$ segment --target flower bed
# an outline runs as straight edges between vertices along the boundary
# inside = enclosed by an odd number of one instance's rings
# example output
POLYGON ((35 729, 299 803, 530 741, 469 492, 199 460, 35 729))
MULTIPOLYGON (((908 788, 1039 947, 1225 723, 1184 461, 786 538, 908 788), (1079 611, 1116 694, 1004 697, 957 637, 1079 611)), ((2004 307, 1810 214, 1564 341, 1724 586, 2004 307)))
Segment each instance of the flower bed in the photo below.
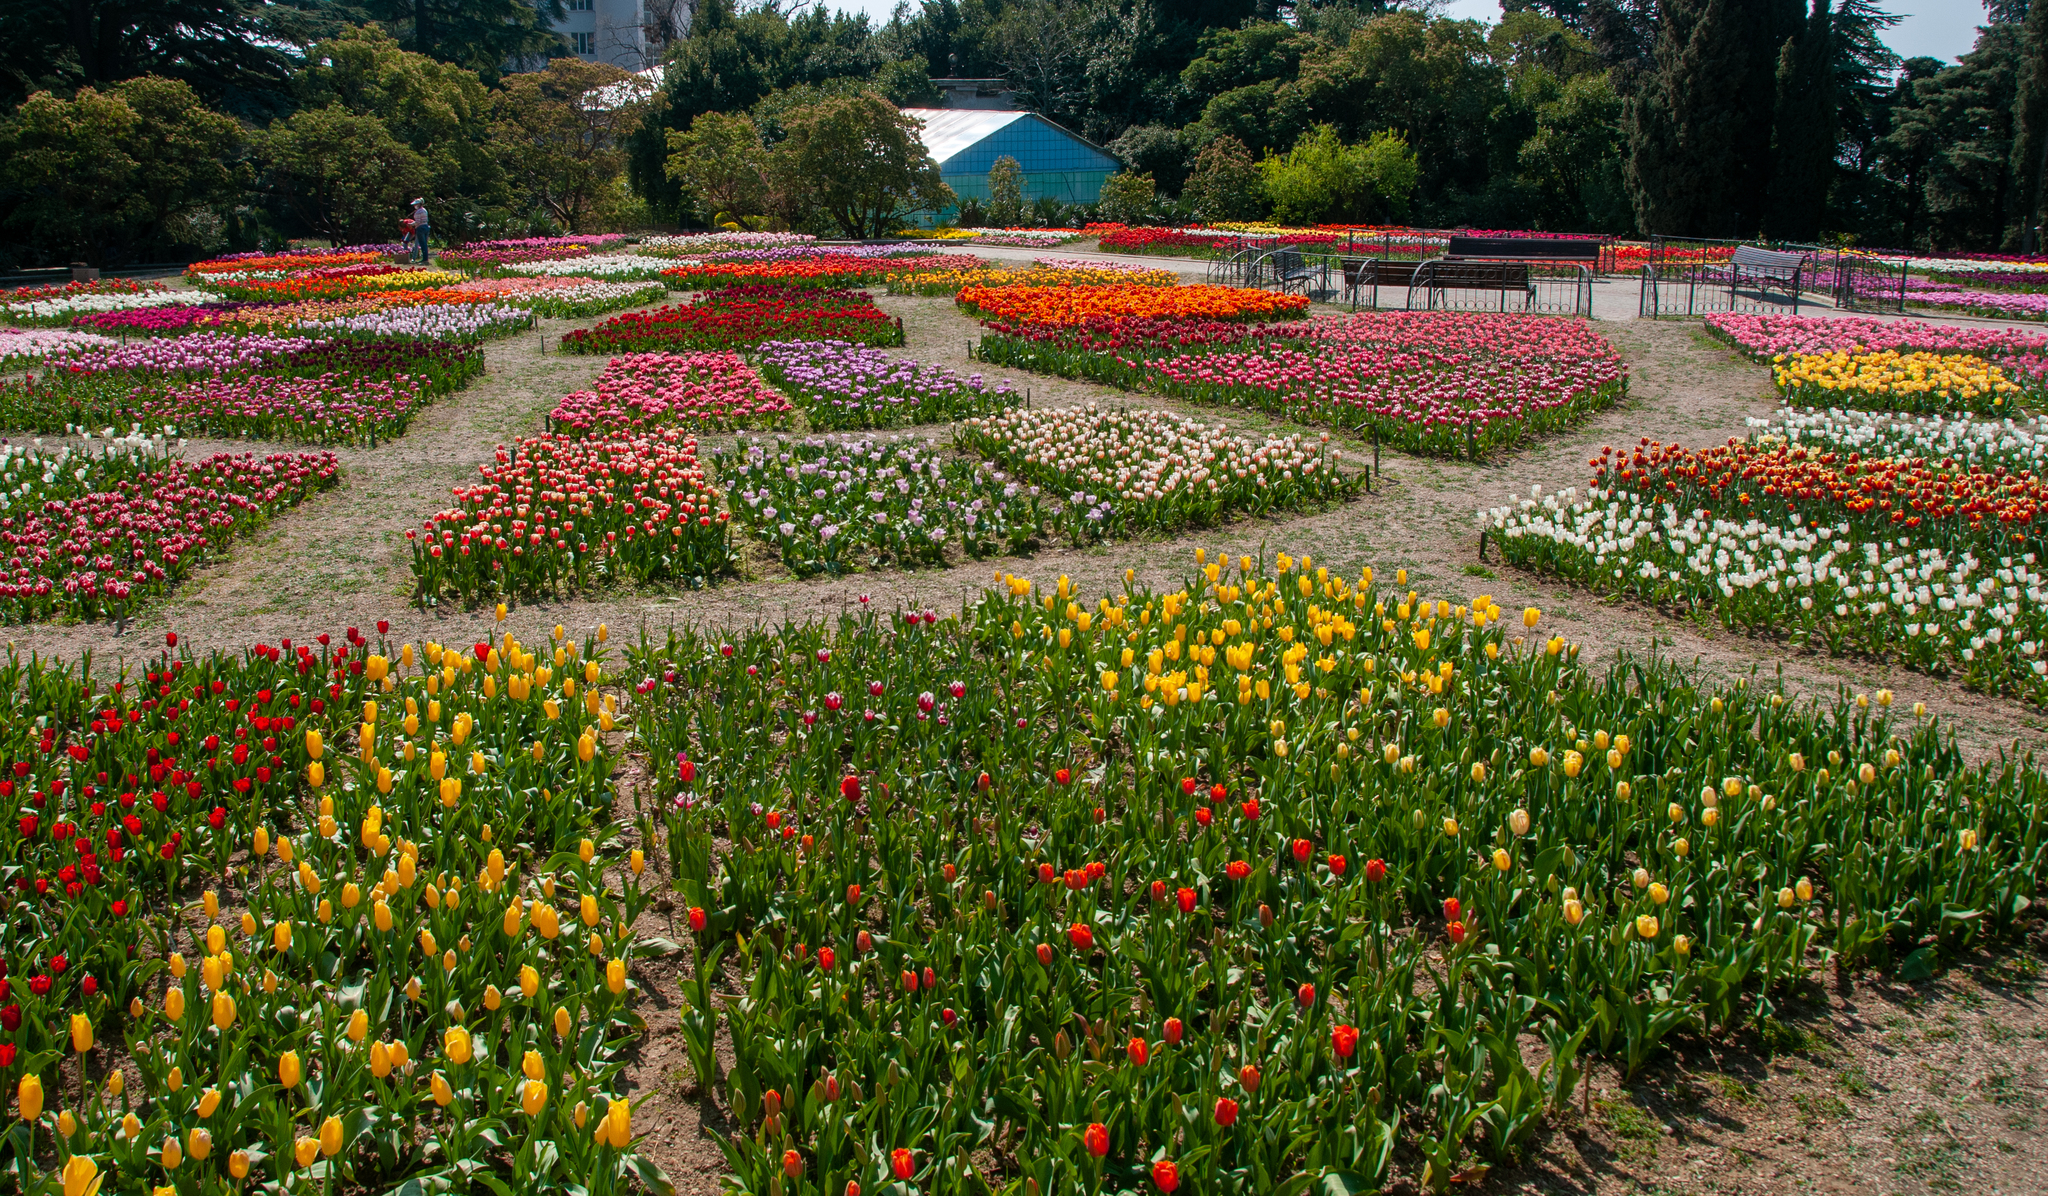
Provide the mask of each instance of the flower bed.
POLYGON ((1994 414, 2006 412, 2020 396, 2021 387, 1996 366, 1976 356, 1886 350, 1882 352, 1852 354, 1842 351, 1774 358, 1773 378, 1786 402, 1821 407, 1839 405, 1885 411, 1925 414, 1936 412, 1994 414))
POLYGON ((1677 1041, 1703 1053, 1807 983, 1818 959, 1917 968, 2024 930, 2018 913, 2044 878, 2029 835, 2048 780, 2005 761, 1969 768, 1943 734, 1877 696, 1816 706, 1755 683, 1716 689, 1665 661, 1624 660, 1601 670, 1485 597, 1430 600, 1284 557, 1206 561, 1163 592, 1133 583, 1101 595, 1006 576, 958 616, 861 610, 834 620, 723 633, 676 630, 632 653, 637 745, 651 761, 678 889, 704 965, 683 977, 679 1028, 699 1086, 798 1092, 781 1108, 748 1097, 720 1138, 734 1191, 944 1188, 969 1165, 991 1190, 1245 1192, 1274 1190, 1261 1176, 1337 1174, 1325 1187, 1364 1192, 1514 1157, 1596 1057, 1627 1078, 1677 1041), (1546 1068, 1476 1045, 1542 1037, 1546 1068), (1447 1094, 1473 1103, 1446 1129, 1436 1114, 1447 1094), (790 1054, 784 1027, 804 1027, 810 1054, 790 1054), (739 1005, 717 999, 726 984, 758 995, 739 1005))
POLYGON ((1650 442, 1596 458, 1592 489, 1540 497, 1481 513, 1510 562, 1679 609, 1709 609, 1729 627, 1821 650, 1891 657, 1936 673, 1958 672, 1973 687, 2048 701, 2048 593, 2034 567, 2048 543, 2041 475, 2048 427, 1937 421, 1895 423, 1878 416, 1839 411, 1788 415, 1763 438, 1696 452, 1650 442))
POLYGON ((888 566, 944 565, 949 544, 977 560, 997 553, 1017 553, 1054 531, 1057 504, 993 467, 952 456, 917 438, 761 440, 743 437, 734 448, 716 453, 713 466, 728 493, 731 513, 739 525, 776 551, 784 565, 800 576, 888 566))
POLYGON ((284 273, 385 262, 405 252, 405 247, 398 245, 367 245, 331 248, 296 249, 275 253, 251 252, 226 255, 192 264, 187 268, 186 276, 195 281, 206 276, 270 271, 284 273))
POLYGON ((639 245, 640 252, 674 257, 718 253, 737 249, 782 248, 810 245, 817 241, 814 235, 799 233, 726 231, 714 233, 654 236, 643 238, 639 245))
POLYGON ((98 314, 167 307, 183 307, 206 302, 209 296, 192 292, 175 292, 159 289, 144 290, 76 291, 0 303, 0 319, 17 325, 50 327, 70 325, 80 317, 98 314))
POLYGON ((1031 267, 1021 269, 986 264, 975 268, 927 271, 921 270, 892 276, 886 281, 890 294, 955 295, 964 288, 1013 286, 1060 287, 1129 284, 1162 287, 1176 286, 1179 280, 1173 271, 1154 270, 1130 264, 1051 260, 1034 262, 1031 267))
POLYGON ((1478 458, 1540 432, 1554 431, 1619 400, 1626 390, 1626 373, 1619 355, 1583 321, 1483 314, 1389 312, 1258 327, 1226 323, 1097 319, 1069 329, 991 322, 979 350, 984 360, 1204 402, 1244 407, 1361 434, 1412 452, 1478 458))
POLYGON ((1084 408, 1016 410, 996 416, 964 420, 955 430, 956 443, 1064 499, 1066 531, 1074 541, 1217 524, 1228 514, 1264 515, 1276 510, 1297 510, 1348 498, 1359 483, 1342 475, 1326 434, 1318 441, 1296 436, 1255 439, 1233 435, 1222 424, 1209 426, 1162 411, 1100 411, 1092 404, 1084 408))
POLYGON ((117 343, 110 338, 91 332, 59 330, 32 330, 0 327, 0 361, 15 366, 46 357, 66 355, 78 350, 109 347, 117 343))
POLYGON ((176 335, 199 327, 238 323, 236 314, 262 305, 230 301, 207 303, 181 303, 133 308, 76 315, 71 320, 72 327, 106 333, 152 335, 176 335))
POLYGON ((201 285, 224 298, 256 302, 279 303, 342 298, 360 294, 446 287, 466 281, 466 276, 458 272, 434 268, 415 268, 386 264, 369 264, 322 268, 297 272, 281 278, 213 274, 202 277, 201 285))
POLYGON ((761 344, 758 357, 763 374, 793 396, 813 430, 847 430, 939 422, 994 413, 1014 406, 1020 400, 1007 380, 987 389, 980 374, 964 377, 945 367, 890 356, 878 350, 841 341, 772 341, 761 344))
POLYGON ((698 348, 725 349, 748 348, 770 340, 808 339, 841 340, 870 345, 901 345, 903 336, 900 324, 885 315, 865 293, 772 285, 727 288, 710 292, 689 306, 665 306, 652 312, 628 313, 610 318, 593 329, 572 331, 561 339, 564 352, 611 353, 698 348))
POLYGON ((265 518, 335 484, 339 466, 331 454, 221 454, 195 461, 168 456, 163 441, 129 437, 83 451, 0 445, 0 611, 0 621, 18 623, 54 617, 90 618, 126 616, 149 598, 162 595, 238 535, 249 535, 265 518))
POLYGON ((1280 241, 1298 247, 1324 248, 1334 245, 1344 238, 1332 233, 1293 229, 1243 233, 1220 229, 1176 229, 1141 227, 1118 227, 1101 233, 1097 247, 1104 252, 1152 254, 1205 258, 1225 256, 1254 242, 1280 241))
POLYGON ((550 595, 578 591, 605 580, 702 582, 730 570, 728 516, 719 511, 696 455, 697 441, 679 429, 669 428, 637 434, 617 433, 581 438, 559 435, 528 438, 497 450, 494 464, 479 467, 480 482, 454 489, 455 507, 438 512, 406 536, 412 546, 415 596, 424 600, 449 596, 468 603, 500 596, 550 595))
POLYGON ((1755 360, 1768 361, 1781 354, 1858 353, 1885 351, 1976 354, 1980 356, 2006 358, 2048 354, 2048 334, 2005 329, 1973 328, 1925 323, 1917 320, 1884 320, 1860 316, 1816 317, 1714 313, 1706 317, 1707 332, 1737 348, 1755 360))
POLYGON ((671 424, 699 431, 727 430, 742 427, 781 426, 794 409, 786 396, 761 380, 737 353, 726 351, 628 354, 611 360, 597 380, 595 390, 569 394, 550 414, 551 426, 579 435, 609 435, 671 424))
POLYGON ((414 413, 435 395, 460 388, 483 370, 483 356, 477 344, 461 340, 388 339, 355 334, 324 339, 200 333, 99 348, 86 348, 47 360, 44 372, 0 386, 0 427, 59 433, 74 425, 155 431, 167 425, 189 432, 349 442, 400 435, 414 413))
POLYGON ((599 698, 605 634, 526 647, 510 636, 472 646, 401 645, 350 630, 205 654, 171 649, 140 657, 118 683, 36 660, 6 671, 7 702, 25 715, 0 738, 7 796, 22 809, 0 832, 19 884, 0 1006, 0 1068, 20 1142, 57 1171, 28 1177, 37 1190, 76 1192, 444 1186, 458 1175, 519 1190, 668 1188, 659 1168, 637 1153, 619 1051, 643 1026, 631 1012, 643 961, 669 949, 629 929, 652 896, 642 891, 643 854, 610 847, 612 697, 599 698), (88 1074, 84 1085, 60 1081, 59 1060, 77 1054, 88 1074))
POLYGON ((971 255, 912 254, 908 255, 862 254, 816 250, 761 250, 722 255, 719 260, 671 266, 660 275, 673 289, 688 290, 755 285, 775 285, 789 287, 846 288, 887 281, 891 277, 904 273, 971 269, 985 264, 971 255))
POLYGON ((1257 321, 1287 319, 1301 315, 1308 307, 1308 298, 1257 289, 1207 285, 1150 286, 1132 282, 1117 282, 1106 285, 1041 287, 971 286, 960 289, 956 302, 967 312, 995 320, 1053 328, 1081 326, 1098 319, 1162 319, 1180 321, 1257 321))
POLYGON ((529 262, 564 260, 585 257, 595 252, 612 248, 624 240, 622 234, 600 234, 588 236, 545 237, 471 242, 444 251, 439 257, 443 264, 461 269, 478 270, 529 262))
POLYGON ((349 336, 379 339, 455 340, 475 342, 509 335, 533 327, 533 314, 510 302, 472 304, 394 307, 352 316, 301 321, 298 331, 316 337, 349 336))
POLYGON ((530 261, 506 265, 501 269, 508 275, 550 278, 591 278, 617 282, 623 281, 660 282, 664 272, 673 268, 676 264, 669 258, 630 253, 626 254, 594 255, 559 261, 530 261))

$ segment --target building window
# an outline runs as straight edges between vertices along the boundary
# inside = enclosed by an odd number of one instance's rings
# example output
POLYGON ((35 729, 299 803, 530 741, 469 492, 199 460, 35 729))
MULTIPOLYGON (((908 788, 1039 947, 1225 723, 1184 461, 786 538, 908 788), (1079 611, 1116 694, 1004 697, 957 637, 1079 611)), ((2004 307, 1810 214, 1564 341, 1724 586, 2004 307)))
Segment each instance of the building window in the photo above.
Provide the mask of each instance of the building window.
POLYGON ((594 0, 567 0, 566 7, 568 11, 592 11, 594 6, 594 0))
POLYGON ((570 39, 572 52, 579 55, 592 54, 594 35, 590 32, 574 32, 569 35, 570 39))

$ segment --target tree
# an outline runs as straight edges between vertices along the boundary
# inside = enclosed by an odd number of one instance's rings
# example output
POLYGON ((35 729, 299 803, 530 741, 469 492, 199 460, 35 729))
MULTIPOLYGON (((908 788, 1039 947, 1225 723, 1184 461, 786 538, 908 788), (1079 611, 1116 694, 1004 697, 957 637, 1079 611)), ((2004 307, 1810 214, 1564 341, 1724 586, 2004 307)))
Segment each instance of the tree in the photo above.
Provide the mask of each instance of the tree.
POLYGON ((1764 227, 1780 240, 1809 242, 1817 238, 1826 206, 1829 178, 1837 146, 1833 90, 1832 15, 1830 0, 1813 0, 1811 15, 1798 36, 1783 43, 1777 69, 1769 203, 1764 227))
POLYGON ((878 236, 900 225, 915 211, 936 211, 952 204, 954 197, 921 140, 917 119, 904 115, 876 93, 827 99, 790 121, 787 138, 769 154, 770 178, 802 209, 820 212, 849 237, 878 236))
POLYGON ((567 45, 551 25, 565 16, 563 0, 356 0, 411 51, 443 62, 456 64, 494 80, 508 62, 536 59, 567 50, 567 45))
POLYGON ((987 216, 993 227, 1004 228, 1018 226, 1023 219, 1024 205, 1022 190, 1023 175, 1021 164, 1012 156, 1004 155, 995 159, 988 176, 990 199, 987 216))
POLYGON ((41 91, 29 97, 8 123, 0 154, 6 165, 8 188, 17 198, 8 224, 34 243, 94 263, 105 263, 111 250, 125 242, 134 214, 137 162, 132 153, 140 120, 131 106, 117 94, 84 87, 70 100, 41 91))
POLYGON ((1215 138, 1196 155, 1191 173, 1181 194, 1182 202, 1196 219, 1206 222, 1252 219, 1260 213, 1261 203, 1259 167, 1243 143, 1227 134, 1215 138))
POLYGON ((1777 66, 1783 44, 1796 32, 1800 0, 1664 0, 1651 70, 1626 100, 1624 122, 1628 130, 1627 174, 1641 231, 1651 234, 1727 236, 1754 232, 1762 223, 1769 182, 1777 66))
POLYGON ((1403 217, 1420 171, 1415 156, 1402 138, 1388 130, 1379 131, 1365 144, 1345 146, 1332 126, 1325 124, 1303 135, 1286 155, 1269 155, 1261 164, 1264 191, 1273 204, 1274 219, 1287 224, 1370 220, 1381 215, 1403 217))
POLYGON ((2048 221, 2048 3, 2029 5, 2021 29, 2022 58, 2016 82, 2018 96, 2016 108, 2011 171, 2017 184, 2015 214, 2019 236, 2010 239, 2026 252, 2040 253, 2040 227, 2048 221))
POLYGON ((301 112, 273 126, 262 139, 260 152, 276 195, 287 211, 303 225, 340 243, 379 243, 394 240, 399 221, 407 212, 407 200, 427 189, 433 170, 422 156, 396 137, 378 116, 350 112, 338 103, 301 112))
POLYGON ((407 198, 416 193, 434 202, 435 227, 444 235, 463 236, 478 226, 479 210, 503 204, 510 198, 498 154, 493 151, 492 98, 475 73, 402 48, 394 38, 378 28, 352 28, 314 46, 307 56, 312 64, 299 76, 298 87, 307 111, 339 105, 353 115, 376 117, 383 128, 413 151, 427 172, 407 198))
POLYGON ((618 67, 571 58, 557 58, 545 70, 507 76, 495 99, 494 147, 507 175, 555 222, 569 231, 583 231, 592 218, 610 214, 624 171, 623 137, 639 124, 646 100, 628 85, 635 77, 618 67))
POLYGON ((1114 173, 1105 180, 1097 204, 1099 216, 1103 221, 1125 224, 1139 223, 1151 216, 1155 197, 1155 183, 1150 175, 1127 172, 1114 173))
POLYGON ((274 112, 288 99, 287 81, 294 62, 285 49, 333 27, 316 0, 270 4, 246 0, 19 0, 0 6, 0 105, 12 106, 33 91, 71 92, 81 86, 99 87, 148 74, 183 80, 211 104, 250 114, 274 112))
POLYGON ((1621 184, 1621 140, 1619 129, 1623 106, 1608 73, 1583 74, 1564 83, 1555 98, 1536 107, 1536 132, 1519 147, 1518 159, 1525 177, 1537 186, 1544 198, 1545 221, 1539 227, 1557 230, 1623 231, 1632 223, 1626 194, 1621 184))
POLYGON ((2016 200, 2012 169, 2013 117, 2022 57, 2022 28, 2015 24, 1995 23, 1981 29, 1975 48, 1956 64, 1912 83, 1909 102, 1900 104, 1892 133, 1885 138, 1884 151, 1898 174, 1918 179, 1913 243, 1937 250, 1996 248, 2008 235, 2016 200))
POLYGON ((182 80, 150 76, 123 81, 114 90, 136 114, 138 123, 132 152, 137 168, 136 200, 144 222, 139 232, 141 240, 166 248, 179 244, 196 245, 200 213, 228 205, 236 199, 244 182, 242 164, 246 136, 235 120, 204 107, 197 93, 182 80))
POLYGON ((1152 175, 1162 193, 1179 194, 1185 182, 1189 166, 1190 145, 1180 131, 1160 124, 1147 124, 1128 128, 1107 147, 1115 157, 1133 171, 1152 175))
POLYGON ((669 133, 667 174, 694 198, 706 218, 725 213, 738 217, 761 212, 766 188, 767 155, 754 122, 746 116, 709 113, 697 117, 687 131, 669 133))

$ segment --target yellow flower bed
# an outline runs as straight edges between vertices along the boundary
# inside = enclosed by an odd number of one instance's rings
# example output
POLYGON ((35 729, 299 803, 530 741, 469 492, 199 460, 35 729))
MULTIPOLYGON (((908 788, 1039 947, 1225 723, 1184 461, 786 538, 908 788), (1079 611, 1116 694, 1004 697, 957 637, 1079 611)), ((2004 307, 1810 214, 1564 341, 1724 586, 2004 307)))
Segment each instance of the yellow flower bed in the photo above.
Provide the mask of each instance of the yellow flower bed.
POLYGON ((920 272, 891 278, 888 283, 891 294, 952 295, 969 286, 996 287, 1061 287, 1127 284, 1164 287, 1176 286, 1179 277, 1172 271, 1160 269, 1131 270, 1127 268, 1054 266, 1036 264, 1026 268, 985 267, 973 269, 920 272))
POLYGON ((1854 354, 1844 351, 1810 354, 1780 354, 1773 357, 1773 380, 1788 401, 1924 413, 1955 411, 1993 413, 2006 410, 2017 400, 2021 387, 2007 377, 2001 368, 1975 355, 1890 351, 1854 354))

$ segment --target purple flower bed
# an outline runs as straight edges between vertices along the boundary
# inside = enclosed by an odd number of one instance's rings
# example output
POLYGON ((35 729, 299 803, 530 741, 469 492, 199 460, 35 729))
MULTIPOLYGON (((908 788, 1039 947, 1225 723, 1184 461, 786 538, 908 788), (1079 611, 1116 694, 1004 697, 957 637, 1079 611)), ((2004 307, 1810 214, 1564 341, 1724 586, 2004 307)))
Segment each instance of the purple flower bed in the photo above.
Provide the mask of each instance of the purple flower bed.
POLYGON ((73 327, 105 332, 132 332, 146 334, 180 333, 198 324, 221 322, 219 317, 263 304, 236 301, 215 303, 161 306, 83 314, 72 321, 73 327))
POLYGON ((988 389, 981 374, 963 376, 946 367, 893 356, 876 349, 841 341, 773 341, 759 346, 761 373, 792 395, 815 430, 845 430, 928 423, 996 414, 1016 406, 1018 397, 1007 379, 988 389))

